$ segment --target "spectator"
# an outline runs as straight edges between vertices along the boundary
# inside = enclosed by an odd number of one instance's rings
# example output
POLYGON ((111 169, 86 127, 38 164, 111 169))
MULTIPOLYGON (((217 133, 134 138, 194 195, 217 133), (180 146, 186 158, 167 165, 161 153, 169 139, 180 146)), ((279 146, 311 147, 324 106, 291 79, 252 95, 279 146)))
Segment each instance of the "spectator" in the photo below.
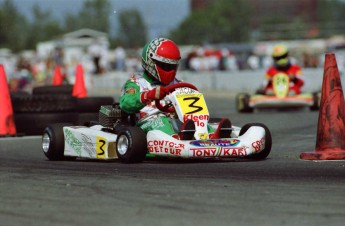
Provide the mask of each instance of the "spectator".
POLYGON ((126 57, 126 53, 123 47, 122 46, 118 46, 115 50, 114 52, 116 65, 116 70, 121 71, 125 71, 125 62, 127 55, 126 57))

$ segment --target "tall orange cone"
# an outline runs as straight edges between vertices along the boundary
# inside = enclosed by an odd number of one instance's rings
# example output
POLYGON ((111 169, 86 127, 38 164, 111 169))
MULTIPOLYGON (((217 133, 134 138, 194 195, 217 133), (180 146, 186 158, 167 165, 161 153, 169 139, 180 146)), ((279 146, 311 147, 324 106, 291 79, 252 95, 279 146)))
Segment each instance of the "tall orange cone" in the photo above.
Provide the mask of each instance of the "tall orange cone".
POLYGON ((12 135, 16 134, 16 129, 14 121, 12 105, 9 90, 6 76, 5 71, 3 65, 0 65, 0 135, 12 135))
POLYGON ((83 98, 87 96, 87 92, 84 80, 84 75, 83 68, 81 64, 78 64, 76 68, 76 75, 75 82, 73 88, 72 96, 74 96, 78 98, 83 98))
POLYGON ((315 152, 307 152, 301 153, 300 158, 304 160, 336 160, 345 159, 345 102, 338 69, 334 53, 326 53, 325 58, 324 71, 320 107, 315 152))
POLYGON ((61 68, 59 65, 55 67, 54 72, 53 80, 52 84, 58 86, 58 85, 62 85, 63 81, 63 78, 61 72, 61 68))

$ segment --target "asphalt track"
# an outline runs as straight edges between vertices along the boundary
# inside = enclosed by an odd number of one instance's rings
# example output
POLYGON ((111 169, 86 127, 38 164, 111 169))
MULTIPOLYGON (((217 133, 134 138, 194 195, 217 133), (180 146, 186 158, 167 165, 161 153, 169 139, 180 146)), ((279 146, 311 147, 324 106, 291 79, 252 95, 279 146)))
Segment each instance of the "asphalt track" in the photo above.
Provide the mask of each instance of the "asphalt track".
POLYGON ((233 125, 242 126, 249 122, 262 122, 270 128, 273 139, 272 152, 265 161, 223 160, 202 161, 174 160, 148 160, 140 164, 126 165, 118 162, 80 161, 51 162, 46 159, 42 152, 39 137, 0 138, 0 226, 23 225, 27 226, 66 225, 148 225, 152 226, 173 225, 286 225, 300 226, 305 225, 316 225, 341 226, 345 225, 345 161, 305 161, 299 159, 300 152, 308 151, 313 152, 315 148, 318 113, 306 110, 290 111, 263 111, 252 114, 239 114, 235 112, 233 98, 206 98, 212 117, 230 117, 233 125))

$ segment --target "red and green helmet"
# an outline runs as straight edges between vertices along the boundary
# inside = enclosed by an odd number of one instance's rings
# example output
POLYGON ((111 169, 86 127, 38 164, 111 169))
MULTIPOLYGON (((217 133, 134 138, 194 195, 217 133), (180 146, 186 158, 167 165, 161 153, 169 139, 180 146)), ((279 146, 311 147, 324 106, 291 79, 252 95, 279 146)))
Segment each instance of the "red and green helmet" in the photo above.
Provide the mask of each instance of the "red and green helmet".
POLYGON ((166 85, 172 82, 175 78, 180 59, 181 59, 180 52, 178 46, 172 41, 168 39, 164 38, 155 38, 144 46, 142 54, 142 67, 153 77, 159 81, 163 84, 166 85))

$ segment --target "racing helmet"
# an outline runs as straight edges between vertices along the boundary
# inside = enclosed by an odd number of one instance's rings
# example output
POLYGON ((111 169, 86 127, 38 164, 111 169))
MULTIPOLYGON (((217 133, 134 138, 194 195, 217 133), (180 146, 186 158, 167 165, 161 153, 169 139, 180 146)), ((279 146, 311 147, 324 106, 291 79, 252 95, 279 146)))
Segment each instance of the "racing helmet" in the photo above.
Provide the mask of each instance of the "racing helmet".
POLYGON ((174 42, 168 39, 164 38, 155 38, 144 46, 142 54, 142 67, 153 77, 159 81, 163 84, 166 85, 172 82, 175 78, 180 59, 181 59, 179 48, 177 46, 174 42))
POLYGON ((275 64, 280 67, 284 67, 288 65, 289 64, 288 51, 287 47, 283 45, 279 44, 281 45, 276 45, 273 49, 272 53, 272 57, 274 61, 275 64))

